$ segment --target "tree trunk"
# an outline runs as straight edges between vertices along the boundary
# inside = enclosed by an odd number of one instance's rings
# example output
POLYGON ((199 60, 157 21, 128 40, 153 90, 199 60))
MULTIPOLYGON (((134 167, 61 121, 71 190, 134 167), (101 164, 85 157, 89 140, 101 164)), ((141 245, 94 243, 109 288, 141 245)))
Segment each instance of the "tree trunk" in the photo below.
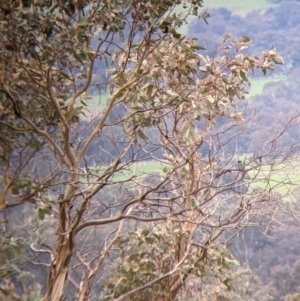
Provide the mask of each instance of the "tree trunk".
POLYGON ((67 237, 63 236, 58 240, 59 246, 58 245, 56 256, 52 263, 48 279, 47 288, 46 295, 45 293, 44 301, 61 301, 63 296, 65 286, 67 279, 68 267, 70 259, 72 254, 73 248, 73 240, 68 233, 67 237))
POLYGON ((68 267, 73 250, 74 245, 73 242, 73 232, 68 233, 70 230, 70 220, 69 216, 70 206, 70 202, 63 201, 59 207, 59 217, 58 238, 57 242, 58 244, 56 254, 54 259, 52 259, 52 266, 51 266, 47 284, 47 290, 43 301, 61 301, 63 296, 65 286, 67 279, 68 267))
POLYGON ((87 279, 83 281, 83 284, 82 284, 80 289, 78 301, 87 301, 87 300, 89 293, 91 282, 91 281, 93 277, 88 277, 87 279))

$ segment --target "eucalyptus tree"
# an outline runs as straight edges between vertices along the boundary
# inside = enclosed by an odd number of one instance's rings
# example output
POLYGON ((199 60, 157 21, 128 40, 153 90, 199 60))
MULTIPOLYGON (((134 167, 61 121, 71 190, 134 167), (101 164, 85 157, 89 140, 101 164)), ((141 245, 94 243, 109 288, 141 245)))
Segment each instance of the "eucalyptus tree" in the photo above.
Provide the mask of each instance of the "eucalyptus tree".
MULTIPOLYGON (((249 71, 274 69, 274 64, 283 63, 282 59, 274 48, 258 57, 246 56, 242 52, 252 40, 246 37, 232 40, 228 34, 218 48, 212 54, 191 37, 186 37, 178 31, 187 21, 189 16, 194 15, 206 22, 209 14, 202 11, 203 0, 170 1, 108 0, 57 1, 53 0, 8 1, 1 3, 0 76, 1 184, 0 207, 2 215, 3 239, 7 244, 19 242, 36 254, 29 261, 37 261, 38 255, 43 254, 43 264, 49 268, 44 301, 55 301, 77 296, 79 300, 173 300, 178 297, 185 282, 192 275, 202 278, 209 273, 210 266, 220 266, 219 272, 231 258, 224 250, 225 232, 234 235, 249 225, 265 228, 276 223, 276 211, 285 207, 271 180, 271 174, 294 156, 294 147, 280 144, 280 136, 298 121, 294 118, 280 131, 268 138, 257 156, 249 155, 244 158, 244 168, 239 168, 231 141, 252 125, 252 116, 246 118, 234 105, 239 100, 243 100, 249 81, 247 75, 249 71), (25 238, 13 231, 14 226, 19 223, 17 208, 37 209, 36 216, 31 213, 25 238)), ((229 280, 220 274, 220 281, 226 285, 229 280)))

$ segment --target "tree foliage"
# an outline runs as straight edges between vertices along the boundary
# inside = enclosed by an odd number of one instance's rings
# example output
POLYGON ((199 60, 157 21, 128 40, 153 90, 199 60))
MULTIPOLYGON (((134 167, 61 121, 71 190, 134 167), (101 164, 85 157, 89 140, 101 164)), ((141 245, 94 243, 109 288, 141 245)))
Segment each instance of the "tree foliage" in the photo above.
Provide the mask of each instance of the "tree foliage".
MULTIPOLYGON (((237 37, 245 35, 249 36, 253 41, 251 48, 245 53, 259 53, 268 49, 271 45, 275 46, 278 51, 284 58, 285 64, 281 66, 277 69, 276 74, 283 74, 287 75, 291 73, 294 68, 299 67, 298 42, 298 38, 299 24, 297 16, 300 9, 300 3, 293 1, 280 1, 279 5, 273 6, 263 11, 255 10, 243 16, 235 13, 225 8, 213 9, 208 10, 211 15, 209 22, 209 26, 195 19, 189 27, 188 33, 198 38, 200 43, 203 43, 211 52, 218 44, 226 33, 231 33, 233 37, 237 37)), ((261 76, 258 72, 255 76, 261 76)))
POLYGON ((221 275, 231 258, 226 253, 227 232, 233 236, 249 225, 265 228, 277 223, 276 212, 286 207, 281 201, 281 195, 272 191, 286 183, 272 184, 272 174, 285 164, 286 168, 295 154, 295 148, 280 143, 281 135, 297 122, 293 119, 279 132, 275 132, 261 147, 258 155, 249 154, 241 163, 230 147, 230 142, 240 135, 251 122, 251 118, 238 111, 234 103, 244 99, 245 89, 249 85, 248 72, 274 70, 274 65, 283 61, 274 48, 254 57, 242 53, 252 40, 245 36, 229 41, 227 35, 213 57, 195 39, 184 36, 177 31, 191 14, 206 20, 209 14, 201 13, 202 1, 94 1, 11 1, 1 4, 0 77, 1 183, 0 208, 5 218, 4 227, 14 227, 12 215, 19 206, 28 206, 36 209, 36 216, 32 215, 25 241, 18 233, 9 234, 6 239, 23 241, 27 252, 37 253, 29 262, 48 266, 49 272, 44 301, 55 301, 76 296, 80 300, 116 299, 176 300, 189 276, 216 277, 230 290, 230 279, 221 275), (104 89, 108 99, 96 105, 92 102, 96 88, 104 89), (105 71, 98 74, 99 66, 105 66, 105 71), (182 3, 182 14, 175 10, 182 3))

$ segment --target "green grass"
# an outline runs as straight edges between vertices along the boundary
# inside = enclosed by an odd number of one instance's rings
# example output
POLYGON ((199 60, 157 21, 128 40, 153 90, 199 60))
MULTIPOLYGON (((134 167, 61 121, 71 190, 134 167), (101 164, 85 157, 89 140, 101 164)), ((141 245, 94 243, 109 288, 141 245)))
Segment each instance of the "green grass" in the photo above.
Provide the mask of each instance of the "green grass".
POLYGON ((250 188, 254 190, 255 189, 262 189, 268 191, 272 190, 273 192, 281 194, 284 201, 289 202, 294 202, 295 200, 293 193, 295 188, 299 187, 300 183, 300 172, 298 172, 300 163, 296 160, 286 163, 281 163, 270 166, 271 165, 262 166, 260 170, 250 170, 248 173, 251 179, 250 188))
POLYGON ((93 96, 93 94, 86 96, 89 98, 86 100, 84 100, 87 105, 88 103, 89 108, 93 109, 96 108, 104 108, 107 102, 108 96, 108 94, 107 93, 103 93, 100 95, 99 93, 98 95, 94 94, 93 96))
POLYGON ((107 102, 108 94, 104 93, 101 93, 101 95, 91 94, 89 94, 82 98, 83 99, 78 98, 76 101, 76 106, 88 105, 86 106, 88 107, 84 110, 84 114, 85 115, 81 114, 81 118, 85 119, 85 118, 89 119, 92 116, 96 116, 102 111, 106 108, 107 102), (80 101, 82 100, 83 102, 80 101))
POLYGON ((223 0, 205 0, 204 3, 204 8, 217 8, 224 7, 232 11, 237 14, 244 15, 254 10, 264 10, 271 6, 272 4, 266 0, 241 0, 237 1, 231 0, 233 1, 223 0))
POLYGON ((253 96, 261 94, 265 85, 265 84, 273 82, 278 82, 282 80, 286 80, 286 76, 277 76, 273 77, 270 77, 254 79, 250 79, 251 85, 250 89, 249 90, 249 94, 247 94, 247 98, 253 97, 253 96))
MULTIPOLYGON (((296 186, 300 185, 300 174, 274 174, 270 175, 267 173, 260 173, 255 179, 251 185, 250 185, 252 189, 258 188, 266 190, 272 190, 275 192, 279 193, 284 196, 291 193, 296 187, 296 186)), ((251 177, 251 172, 250 175, 251 177)))
POLYGON ((117 182, 118 181, 124 181, 129 179, 133 177, 138 180, 141 179, 146 178, 153 175, 161 175, 164 168, 165 168, 169 165, 162 163, 158 162, 144 161, 145 162, 140 162, 132 164, 128 169, 122 172, 114 174, 112 180, 117 182))
MULTIPOLYGON (((168 167, 168 164, 159 162, 147 161, 140 161, 142 162, 137 162, 132 164, 126 168, 119 172, 114 173, 113 177, 111 179, 112 182, 121 182, 128 181, 131 179, 134 181, 143 179, 153 175, 162 175, 163 173, 163 169, 168 167)), ((94 173, 100 175, 106 170, 106 167, 102 166, 104 167, 100 167, 94 168, 94 173)))
POLYGON ((253 154, 250 153, 246 154, 242 154, 233 156, 231 160, 231 164, 240 160, 245 163, 245 169, 249 171, 247 172, 249 179, 245 181, 249 183, 250 190, 260 189, 268 191, 272 190, 274 192, 278 193, 282 195, 285 201, 295 201, 292 195, 294 189, 300 185, 300 172, 297 171, 300 170, 300 163, 296 158, 292 161, 284 163, 276 163, 273 165, 268 164, 260 166, 256 166, 255 162, 253 162, 253 154))
MULTIPOLYGON (((289 202, 294 201, 292 194, 294 189, 300 185, 300 173, 290 171, 291 166, 285 166, 278 164, 275 171, 270 172, 269 166, 264 167, 259 173, 256 171, 250 171, 249 174, 251 180, 250 187, 251 190, 262 189, 267 191, 271 190, 282 195, 284 200, 289 202)), ((125 181, 134 183, 150 176, 155 175, 163 175, 163 168, 168 168, 169 164, 151 161, 145 161, 143 162, 133 163, 127 168, 119 172, 116 172, 111 179, 112 182, 125 182, 125 181)), ((96 174, 101 175, 105 171, 105 167, 98 168, 94 170, 96 174)))

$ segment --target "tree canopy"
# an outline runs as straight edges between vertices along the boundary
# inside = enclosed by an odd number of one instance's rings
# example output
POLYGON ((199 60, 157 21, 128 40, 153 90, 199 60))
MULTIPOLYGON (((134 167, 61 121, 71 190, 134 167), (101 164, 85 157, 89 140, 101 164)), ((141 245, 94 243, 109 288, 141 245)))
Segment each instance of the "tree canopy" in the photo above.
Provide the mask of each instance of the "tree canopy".
MULTIPOLYGON (((229 292, 237 279, 231 267, 236 262, 226 248, 229 240, 248 226, 256 226, 263 231, 281 224, 292 211, 282 200, 288 185, 286 181, 274 182, 272 175, 281 170, 289 172, 298 149, 282 142, 282 136, 298 123, 295 115, 278 132, 276 127, 256 151, 241 157, 233 145, 255 120, 239 109, 239 102, 244 100, 249 81, 248 73, 272 70, 284 61, 274 48, 252 57, 243 51, 252 43, 248 36, 230 38, 227 34, 213 54, 194 37, 186 37, 178 31, 191 14, 198 17, 206 24, 209 15, 201 10, 202 0, 170 1, 111 0, 23 1, 9 0, 1 4, 0 69, 0 144, 2 238, 1 243, 8 251, 3 264, 5 272, 1 281, 1 295, 18 301, 24 293, 31 300, 57 301, 62 300, 180 300, 185 294, 185 283, 199 278, 207 298, 247 299, 246 291, 229 292), (33 266, 30 273, 15 263, 23 255, 25 262, 33 266), (17 287, 17 283, 27 280, 28 287, 17 287), (44 284, 43 298, 38 292, 44 284)), ((256 281, 248 271, 237 269, 241 275, 250 274, 254 288, 256 281)))

